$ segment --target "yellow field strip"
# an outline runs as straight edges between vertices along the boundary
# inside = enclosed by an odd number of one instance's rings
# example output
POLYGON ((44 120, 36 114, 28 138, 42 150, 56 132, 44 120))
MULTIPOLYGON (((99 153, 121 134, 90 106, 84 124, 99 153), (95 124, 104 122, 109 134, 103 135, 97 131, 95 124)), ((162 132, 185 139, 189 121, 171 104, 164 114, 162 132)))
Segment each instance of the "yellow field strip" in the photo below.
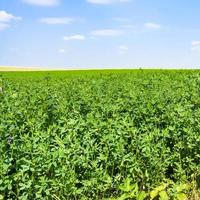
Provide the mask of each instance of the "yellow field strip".
POLYGON ((32 67, 15 67, 11 66, 13 67, 7 66, 0 66, 0 71, 46 71, 61 70, 65 70, 67 69, 55 68, 48 68, 32 67))

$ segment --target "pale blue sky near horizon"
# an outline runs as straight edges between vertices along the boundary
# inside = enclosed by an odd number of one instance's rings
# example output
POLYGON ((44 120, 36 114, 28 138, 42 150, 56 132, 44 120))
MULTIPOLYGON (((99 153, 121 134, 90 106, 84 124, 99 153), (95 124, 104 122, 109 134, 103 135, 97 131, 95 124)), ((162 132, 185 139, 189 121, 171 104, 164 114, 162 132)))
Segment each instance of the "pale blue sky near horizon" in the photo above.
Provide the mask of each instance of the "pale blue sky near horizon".
POLYGON ((0 0, 0 66, 25 66, 30 67, 75 68, 137 68, 141 67, 158 68, 200 68, 200 0, 154 0, 150 1, 146 0, 0 0))

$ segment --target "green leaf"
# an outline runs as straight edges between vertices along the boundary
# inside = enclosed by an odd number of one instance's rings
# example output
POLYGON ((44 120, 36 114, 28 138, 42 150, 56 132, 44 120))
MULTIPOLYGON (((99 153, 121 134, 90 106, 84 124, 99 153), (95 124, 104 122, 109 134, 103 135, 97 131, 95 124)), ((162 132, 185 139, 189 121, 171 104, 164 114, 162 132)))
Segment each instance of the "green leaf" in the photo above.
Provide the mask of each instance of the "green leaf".
POLYGON ((143 200, 149 195, 144 191, 140 191, 142 192, 139 192, 137 199, 138 200, 143 200))
POLYGON ((166 189, 166 187, 170 184, 168 183, 163 183, 163 184, 157 187, 150 192, 150 198, 151 200, 158 196, 160 192, 166 189))
POLYGON ((133 185, 134 187, 133 186, 134 190, 133 188, 130 194, 132 199, 133 198, 136 197, 138 195, 139 187, 138 189, 138 184, 137 183, 133 185))
POLYGON ((175 184, 174 188, 177 192, 178 193, 185 191, 184 190, 188 191, 190 189, 190 185, 189 184, 185 184, 181 183, 182 184, 176 185, 175 184))
POLYGON ((116 199, 119 200, 123 200, 131 198, 130 195, 131 194, 124 194, 120 197, 116 199))
POLYGON ((126 178, 124 182, 124 184, 120 185, 119 188, 120 190, 126 192, 130 192, 132 190, 134 190, 132 189, 136 186, 135 185, 131 185, 130 183, 130 179, 128 178, 126 178))
POLYGON ((179 200, 187 200, 188 199, 186 194, 182 193, 178 193, 180 194, 177 194, 176 199, 179 200))
POLYGON ((165 192, 164 190, 159 193, 160 198, 158 199, 163 200, 169 200, 169 197, 166 191, 165 192))

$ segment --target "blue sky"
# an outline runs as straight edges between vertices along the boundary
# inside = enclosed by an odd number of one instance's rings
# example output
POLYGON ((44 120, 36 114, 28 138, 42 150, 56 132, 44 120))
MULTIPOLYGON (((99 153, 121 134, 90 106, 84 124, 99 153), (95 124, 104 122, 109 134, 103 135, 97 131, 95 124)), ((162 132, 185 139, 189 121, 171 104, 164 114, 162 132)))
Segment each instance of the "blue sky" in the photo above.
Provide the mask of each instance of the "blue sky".
POLYGON ((30 67, 35 66, 41 67, 66 68, 114 68, 155 67, 196 68, 200 67, 200 0, 105 0, 0 0, 0 65, 5 66, 26 66, 30 67))

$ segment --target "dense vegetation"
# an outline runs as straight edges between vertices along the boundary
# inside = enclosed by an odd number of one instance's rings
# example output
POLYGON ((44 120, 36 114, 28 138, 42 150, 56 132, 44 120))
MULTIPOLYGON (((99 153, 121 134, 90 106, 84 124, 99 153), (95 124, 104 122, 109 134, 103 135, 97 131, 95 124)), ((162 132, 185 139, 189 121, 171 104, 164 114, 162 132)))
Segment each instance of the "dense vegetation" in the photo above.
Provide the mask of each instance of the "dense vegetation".
POLYGON ((152 70, 107 70, 101 71, 49 72, 0 72, 0 199, 53 199, 57 200, 72 199, 139 199, 197 199, 200 179, 200 71, 152 70))

